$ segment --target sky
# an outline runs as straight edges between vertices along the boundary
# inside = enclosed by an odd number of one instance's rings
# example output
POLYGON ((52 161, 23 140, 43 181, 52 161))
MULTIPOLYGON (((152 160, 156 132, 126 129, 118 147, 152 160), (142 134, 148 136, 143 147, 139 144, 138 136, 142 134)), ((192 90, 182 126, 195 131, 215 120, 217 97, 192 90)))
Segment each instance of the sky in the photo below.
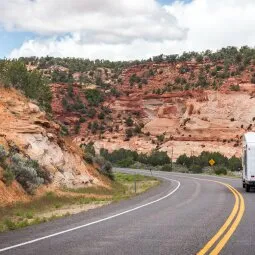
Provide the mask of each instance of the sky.
POLYGON ((255 0, 226 0, 222 1, 206 0, 95 0, 0 0, 0 58, 16 58, 24 56, 38 56, 77 57, 95 59, 124 60, 144 59, 161 54, 174 54, 186 51, 202 51, 208 49, 215 50, 228 46, 235 46, 240 47, 244 45, 255 47, 255 0))

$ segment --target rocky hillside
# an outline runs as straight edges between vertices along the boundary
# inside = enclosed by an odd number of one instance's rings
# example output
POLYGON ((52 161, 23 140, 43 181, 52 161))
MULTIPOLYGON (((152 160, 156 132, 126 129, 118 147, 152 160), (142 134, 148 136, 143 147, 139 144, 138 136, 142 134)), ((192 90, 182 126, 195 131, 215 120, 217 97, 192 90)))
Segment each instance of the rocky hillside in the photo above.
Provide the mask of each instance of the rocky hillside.
POLYGON ((196 155, 205 150, 222 152, 227 156, 240 156, 241 148, 241 137, 244 132, 254 129, 255 113, 254 103, 255 73, 255 50, 247 47, 240 48, 228 47, 215 52, 208 51, 200 53, 193 52, 167 56, 161 55, 148 60, 129 63, 125 62, 90 61, 86 60, 44 58, 40 59, 26 59, 28 69, 38 69, 51 79, 51 87, 53 94, 52 106, 54 118, 62 123, 63 132, 72 136, 78 144, 93 142, 98 150, 103 147, 112 150, 120 148, 128 148, 139 151, 147 152, 155 148, 166 151, 175 158, 184 153, 196 155))
POLYGON ((30 199, 29 193, 34 190, 35 185, 40 188, 36 190, 36 194, 42 193, 46 190, 53 190, 63 186, 70 187, 81 187, 95 185, 105 185, 97 171, 90 165, 86 164, 83 158, 83 154, 79 147, 60 135, 61 130, 60 126, 47 118, 45 112, 42 112, 36 104, 29 100, 19 92, 13 89, 8 89, 0 88, 0 165, 0 203, 3 204, 13 202, 19 200, 26 200, 30 199), (15 171, 16 180, 12 181, 11 176, 15 171), (25 179, 29 176, 30 180, 25 179))

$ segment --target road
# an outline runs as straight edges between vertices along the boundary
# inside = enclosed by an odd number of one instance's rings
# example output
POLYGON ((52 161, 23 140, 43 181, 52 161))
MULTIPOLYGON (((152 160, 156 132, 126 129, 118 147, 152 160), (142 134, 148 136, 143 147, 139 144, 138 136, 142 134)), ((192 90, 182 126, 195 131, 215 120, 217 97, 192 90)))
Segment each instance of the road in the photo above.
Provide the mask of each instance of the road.
MULTIPOLYGON (((137 254, 200 254, 255 254, 255 208, 254 204, 255 198, 255 192, 246 193, 241 186, 241 179, 224 178, 163 172, 152 172, 156 176, 162 178, 162 185, 152 189, 130 200, 123 201, 75 215, 19 230, 0 234, 0 254, 35 254, 39 255, 46 254, 137 254)), ((124 170, 127 172, 148 173, 148 171, 124 170)))

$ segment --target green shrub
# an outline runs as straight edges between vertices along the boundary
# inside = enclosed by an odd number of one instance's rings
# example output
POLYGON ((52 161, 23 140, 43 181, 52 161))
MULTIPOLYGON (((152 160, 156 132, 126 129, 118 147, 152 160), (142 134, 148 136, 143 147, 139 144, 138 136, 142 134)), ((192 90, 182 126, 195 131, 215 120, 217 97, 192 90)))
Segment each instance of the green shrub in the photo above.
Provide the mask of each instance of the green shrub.
POLYGON ((149 164, 154 166, 161 165, 169 164, 171 161, 167 154, 167 152, 153 150, 149 156, 148 157, 148 162, 149 164))
POLYGON ((17 227, 14 221, 10 220, 11 219, 6 219, 4 222, 4 223, 8 229, 9 230, 15 230, 17 227))
POLYGON ((126 136, 127 138, 131 138, 133 135, 133 129, 131 128, 127 129, 126 129, 125 133, 126 131, 126 136))
POLYGON ((216 167, 214 171, 216 173, 214 174, 221 175, 226 175, 227 173, 227 169, 221 166, 217 166, 219 167, 216 167))
POLYGON ((61 132, 60 130, 61 135, 65 136, 69 135, 69 131, 67 127, 65 125, 61 125, 61 132))
POLYGON ((0 147, 0 162, 3 162, 6 158, 8 154, 5 149, 1 144, 0 147))
POLYGON ((96 113, 96 110, 93 108, 89 108, 87 112, 87 115, 90 119, 91 118, 95 117, 96 113))
POLYGON ((162 166, 160 170, 162 171, 166 171, 171 172, 172 170, 172 165, 170 164, 166 164, 162 166))
POLYGON ((193 166, 192 164, 189 168, 189 171, 193 173, 202 173, 202 169, 201 166, 193 164, 193 166))
POLYGON ((32 160, 24 158, 19 154, 15 153, 11 158, 11 162, 10 169, 14 175, 16 180, 18 181, 27 193, 32 194, 34 193, 34 191, 39 185, 44 183, 44 180, 40 175, 41 170, 39 170, 39 164, 32 160))
POLYGON ((228 166, 231 171, 237 171, 242 169, 242 164, 241 159, 234 156, 233 156, 229 159, 228 166))
POLYGON ((216 70, 219 71, 220 71, 224 68, 221 66, 216 66, 216 70))
POLYGON ((141 78, 135 74, 132 74, 129 79, 130 86, 132 86, 136 83, 139 83, 141 80, 141 78))
POLYGON ((91 154, 87 153, 83 156, 83 159, 89 164, 93 164, 93 156, 91 154))
POLYGON ((87 100, 88 100, 89 105, 94 106, 98 106, 99 104, 100 103, 104 101, 103 97, 100 91, 96 89, 89 89, 84 92, 87 100))
POLYGON ((92 142, 87 143, 89 144, 83 144, 80 146, 83 150, 85 154, 91 154, 93 156, 97 155, 96 154, 95 152, 94 143, 92 142))
POLYGON ((3 176, 3 182, 8 186, 10 185, 15 178, 15 177, 12 171, 7 167, 4 169, 3 176))
POLYGON ((131 127, 131 125, 132 127, 134 123, 131 117, 129 116, 126 120, 125 122, 127 126, 131 127))
POLYGON ((139 125, 135 125, 134 132, 134 133, 138 134, 142 133, 141 132, 142 127, 139 125))
POLYGON ((100 119, 104 119, 105 118, 105 114, 102 112, 98 114, 98 118, 100 119))
POLYGON ((99 169, 98 170, 103 174, 110 178, 112 180, 114 180, 114 175, 112 169, 112 164, 108 161, 102 156, 98 155, 96 155, 93 159, 94 163, 98 165, 99 167, 99 169))
POLYGON ((190 161, 189 157, 185 154, 183 154, 179 156, 176 161, 177 164, 188 166, 190 165, 190 161))
POLYGON ((23 91, 26 97, 37 100, 37 101, 42 109, 48 112, 52 111, 51 110, 51 106, 52 94, 47 80, 42 75, 39 71, 35 70, 31 72, 27 71, 25 64, 19 60, 0 60, 0 82, 6 87, 13 87, 22 91, 23 91))
POLYGON ((64 98, 66 97, 62 98, 61 103, 62 101, 62 105, 65 110, 67 110, 68 106, 68 102, 66 98, 64 98))
POLYGON ((166 152, 163 152, 154 150, 149 154, 148 155, 143 153, 138 154, 136 151, 134 151, 123 149, 116 150, 111 153, 108 152, 108 150, 102 148, 101 150, 100 148, 100 155, 101 155, 111 162, 116 164, 122 167, 128 167, 135 163, 136 161, 140 162, 144 164, 147 164, 155 166, 160 165, 162 166, 166 164, 170 164, 172 162, 171 161, 166 152))
POLYGON ((240 86, 238 85, 231 85, 230 88, 231 91, 240 91, 240 86))
POLYGON ((159 142, 163 142, 165 138, 164 134, 160 134, 162 135, 158 135, 157 138, 159 142))
POLYGON ((134 160, 130 157, 123 159, 117 162, 117 165, 121 167, 129 167, 134 164, 134 160))
POLYGON ((79 134, 80 130, 80 122, 76 122, 74 129, 75 134, 79 134))
POLYGON ((80 123, 82 123, 86 122, 86 120, 82 115, 79 120, 80 123))
POLYGON ((106 162, 105 163, 101 168, 101 171, 112 180, 114 180, 114 175, 112 169, 112 164, 108 161, 106 162))

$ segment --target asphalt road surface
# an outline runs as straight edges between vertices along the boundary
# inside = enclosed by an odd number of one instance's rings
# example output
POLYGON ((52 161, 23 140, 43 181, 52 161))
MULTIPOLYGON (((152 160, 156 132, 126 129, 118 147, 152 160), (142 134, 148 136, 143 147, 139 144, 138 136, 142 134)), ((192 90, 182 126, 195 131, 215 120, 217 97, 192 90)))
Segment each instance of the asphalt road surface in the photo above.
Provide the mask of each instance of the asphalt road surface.
MULTIPOLYGON (((240 179, 211 177, 206 176, 161 172, 153 172, 153 175, 163 178, 162 185, 152 189, 145 193, 130 200, 123 201, 75 215, 15 231, 0 234, 0 254, 20 254, 24 255, 35 254, 39 255, 48 254, 124 254, 182 254, 243 254, 255 254, 255 192, 246 193, 242 187, 240 179)), ((147 171, 128 170, 120 170, 122 171, 151 174, 147 171)))

